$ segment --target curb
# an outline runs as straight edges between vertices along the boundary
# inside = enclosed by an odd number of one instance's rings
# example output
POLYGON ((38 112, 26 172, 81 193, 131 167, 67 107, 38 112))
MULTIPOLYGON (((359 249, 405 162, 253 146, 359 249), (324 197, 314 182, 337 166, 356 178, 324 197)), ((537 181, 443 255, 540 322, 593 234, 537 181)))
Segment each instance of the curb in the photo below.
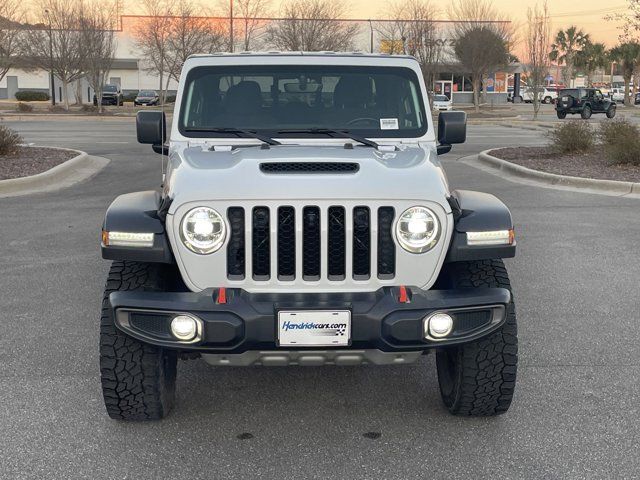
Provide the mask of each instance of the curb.
POLYGON ((534 170, 500 159, 489 154, 490 150, 485 150, 479 154, 475 160, 471 159, 464 161, 472 165, 479 164, 495 171, 506 173, 508 177, 525 180, 539 186, 607 195, 620 197, 630 195, 640 198, 640 183, 566 176, 534 170))
POLYGON ((30 194, 53 191, 68 187, 93 177, 107 165, 110 160, 103 157, 91 156, 84 152, 76 150, 53 147, 46 148, 76 152, 78 155, 50 169, 35 175, 4 180, 0 180, 0 198, 28 195, 30 194))
POLYGON ((82 120, 91 119, 102 121, 112 120, 135 119, 135 115, 92 115, 70 114, 51 114, 47 113, 39 114, 0 114, 0 120, 7 122, 12 121, 36 121, 40 120, 47 121, 82 120))

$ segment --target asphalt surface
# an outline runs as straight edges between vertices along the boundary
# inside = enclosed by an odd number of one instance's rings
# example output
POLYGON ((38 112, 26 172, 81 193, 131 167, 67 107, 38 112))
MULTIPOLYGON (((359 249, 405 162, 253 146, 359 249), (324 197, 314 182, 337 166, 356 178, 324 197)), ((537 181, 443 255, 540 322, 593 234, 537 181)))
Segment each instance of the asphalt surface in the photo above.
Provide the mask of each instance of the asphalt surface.
POLYGON ((212 368, 200 360, 179 363, 177 408, 161 423, 122 423, 108 419, 102 403, 98 364, 98 324, 100 301, 108 264, 99 257, 99 232, 102 216, 111 199, 122 193, 157 187, 160 179, 160 157, 135 142, 133 120, 32 121, 11 123, 29 141, 44 145, 67 146, 110 158, 113 162, 93 179, 60 192, 0 200, 0 478, 93 479, 171 479, 330 478, 352 479, 469 478, 638 478, 640 474, 640 316, 639 201, 538 188, 510 182, 457 162, 457 158, 494 146, 544 144, 541 132, 491 126, 469 126, 469 142, 456 148, 443 159, 452 186, 492 192, 508 204, 514 215, 519 245, 518 257, 507 262, 514 287, 519 318, 520 358, 516 396, 509 412, 499 418, 479 419, 450 417, 440 402, 433 355, 415 365, 390 367, 250 368, 212 368))

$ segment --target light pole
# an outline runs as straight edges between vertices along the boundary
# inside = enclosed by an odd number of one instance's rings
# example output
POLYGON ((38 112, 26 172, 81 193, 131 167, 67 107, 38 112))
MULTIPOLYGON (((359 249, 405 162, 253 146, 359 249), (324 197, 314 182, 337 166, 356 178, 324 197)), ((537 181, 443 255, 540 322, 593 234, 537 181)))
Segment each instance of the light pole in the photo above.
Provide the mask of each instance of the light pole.
POLYGON ((54 82, 53 61, 53 49, 52 28, 52 24, 49 10, 45 8, 45 13, 47 16, 48 21, 49 43, 50 68, 50 80, 51 98, 51 102, 52 106, 55 106, 55 86, 54 82))
POLYGON ((368 21, 369 22, 370 30, 370 53, 373 53, 374 49, 374 34, 373 30, 372 21, 370 18, 368 21))
POLYGON ((233 10, 233 6, 234 0, 230 0, 229 13, 230 11, 230 39, 229 37, 230 52, 233 53, 234 51, 234 39, 233 10))

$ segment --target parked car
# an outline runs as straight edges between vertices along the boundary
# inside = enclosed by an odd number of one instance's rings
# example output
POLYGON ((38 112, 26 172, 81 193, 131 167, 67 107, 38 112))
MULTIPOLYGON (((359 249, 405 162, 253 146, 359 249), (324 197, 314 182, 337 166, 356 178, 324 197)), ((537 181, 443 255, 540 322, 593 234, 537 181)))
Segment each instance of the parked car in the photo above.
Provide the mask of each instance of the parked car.
MULTIPOLYGON (((558 95, 557 91, 544 87, 540 87, 538 91, 538 97, 541 103, 550 104, 556 101, 558 95)), ((534 92, 533 88, 528 87, 520 91, 522 100, 526 103, 532 103, 534 98, 534 92)))
POLYGON ((433 111, 448 111, 452 110, 453 106, 452 100, 445 95, 437 94, 433 98, 433 111))
POLYGON ((137 139, 159 153, 171 152, 161 189, 119 195, 107 209, 102 228, 102 257, 113 261, 103 295, 99 354, 105 406, 111 418, 130 420, 162 419, 175 402, 177 359, 200 358, 215 366, 404 364, 419 360, 427 351, 435 354, 442 400, 451 413, 466 416, 498 415, 508 410, 516 386, 517 340, 516 314, 509 279, 502 258, 515 256, 513 221, 508 208, 492 194, 451 189, 437 157, 466 139, 466 113, 440 111, 437 130, 428 105, 420 64, 413 57, 382 57, 378 55, 313 53, 267 54, 192 55, 184 63, 169 136, 163 112, 146 110, 137 113, 137 139))
POLYGON ((612 101, 618 103, 623 103, 624 101, 625 93, 625 89, 623 88, 619 88, 615 87, 617 88, 612 88, 609 92, 609 96, 612 101))
POLYGON ((614 101, 605 97, 599 89, 587 88, 573 88, 571 89, 565 89, 560 91, 556 105, 557 118, 562 119, 566 118, 567 114, 580 114, 583 119, 589 119, 593 113, 604 113, 609 118, 614 118, 616 113, 616 105, 614 101))
POLYGON ((152 90, 140 90, 134 100, 134 106, 144 105, 151 106, 157 105, 159 101, 159 96, 157 92, 152 90))
POLYGON ((634 105, 639 105, 640 103, 640 92, 638 92, 635 94, 634 105))
MULTIPOLYGON (((105 84, 103 88, 102 97, 102 105, 109 105, 122 106, 124 102, 123 95, 119 85, 111 84, 105 84)), ((97 106, 97 98, 95 93, 93 99, 93 104, 97 106)))

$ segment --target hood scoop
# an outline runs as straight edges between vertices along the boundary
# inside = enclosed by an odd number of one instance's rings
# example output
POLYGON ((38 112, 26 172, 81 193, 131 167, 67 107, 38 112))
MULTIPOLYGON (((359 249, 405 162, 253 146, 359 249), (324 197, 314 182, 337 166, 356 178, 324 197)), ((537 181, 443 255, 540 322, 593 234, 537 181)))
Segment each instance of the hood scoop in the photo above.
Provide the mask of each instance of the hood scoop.
POLYGON ((270 162, 266 163, 260 163, 260 169, 263 173, 270 174, 353 174, 359 171, 360 167, 359 163, 345 162, 270 162))

